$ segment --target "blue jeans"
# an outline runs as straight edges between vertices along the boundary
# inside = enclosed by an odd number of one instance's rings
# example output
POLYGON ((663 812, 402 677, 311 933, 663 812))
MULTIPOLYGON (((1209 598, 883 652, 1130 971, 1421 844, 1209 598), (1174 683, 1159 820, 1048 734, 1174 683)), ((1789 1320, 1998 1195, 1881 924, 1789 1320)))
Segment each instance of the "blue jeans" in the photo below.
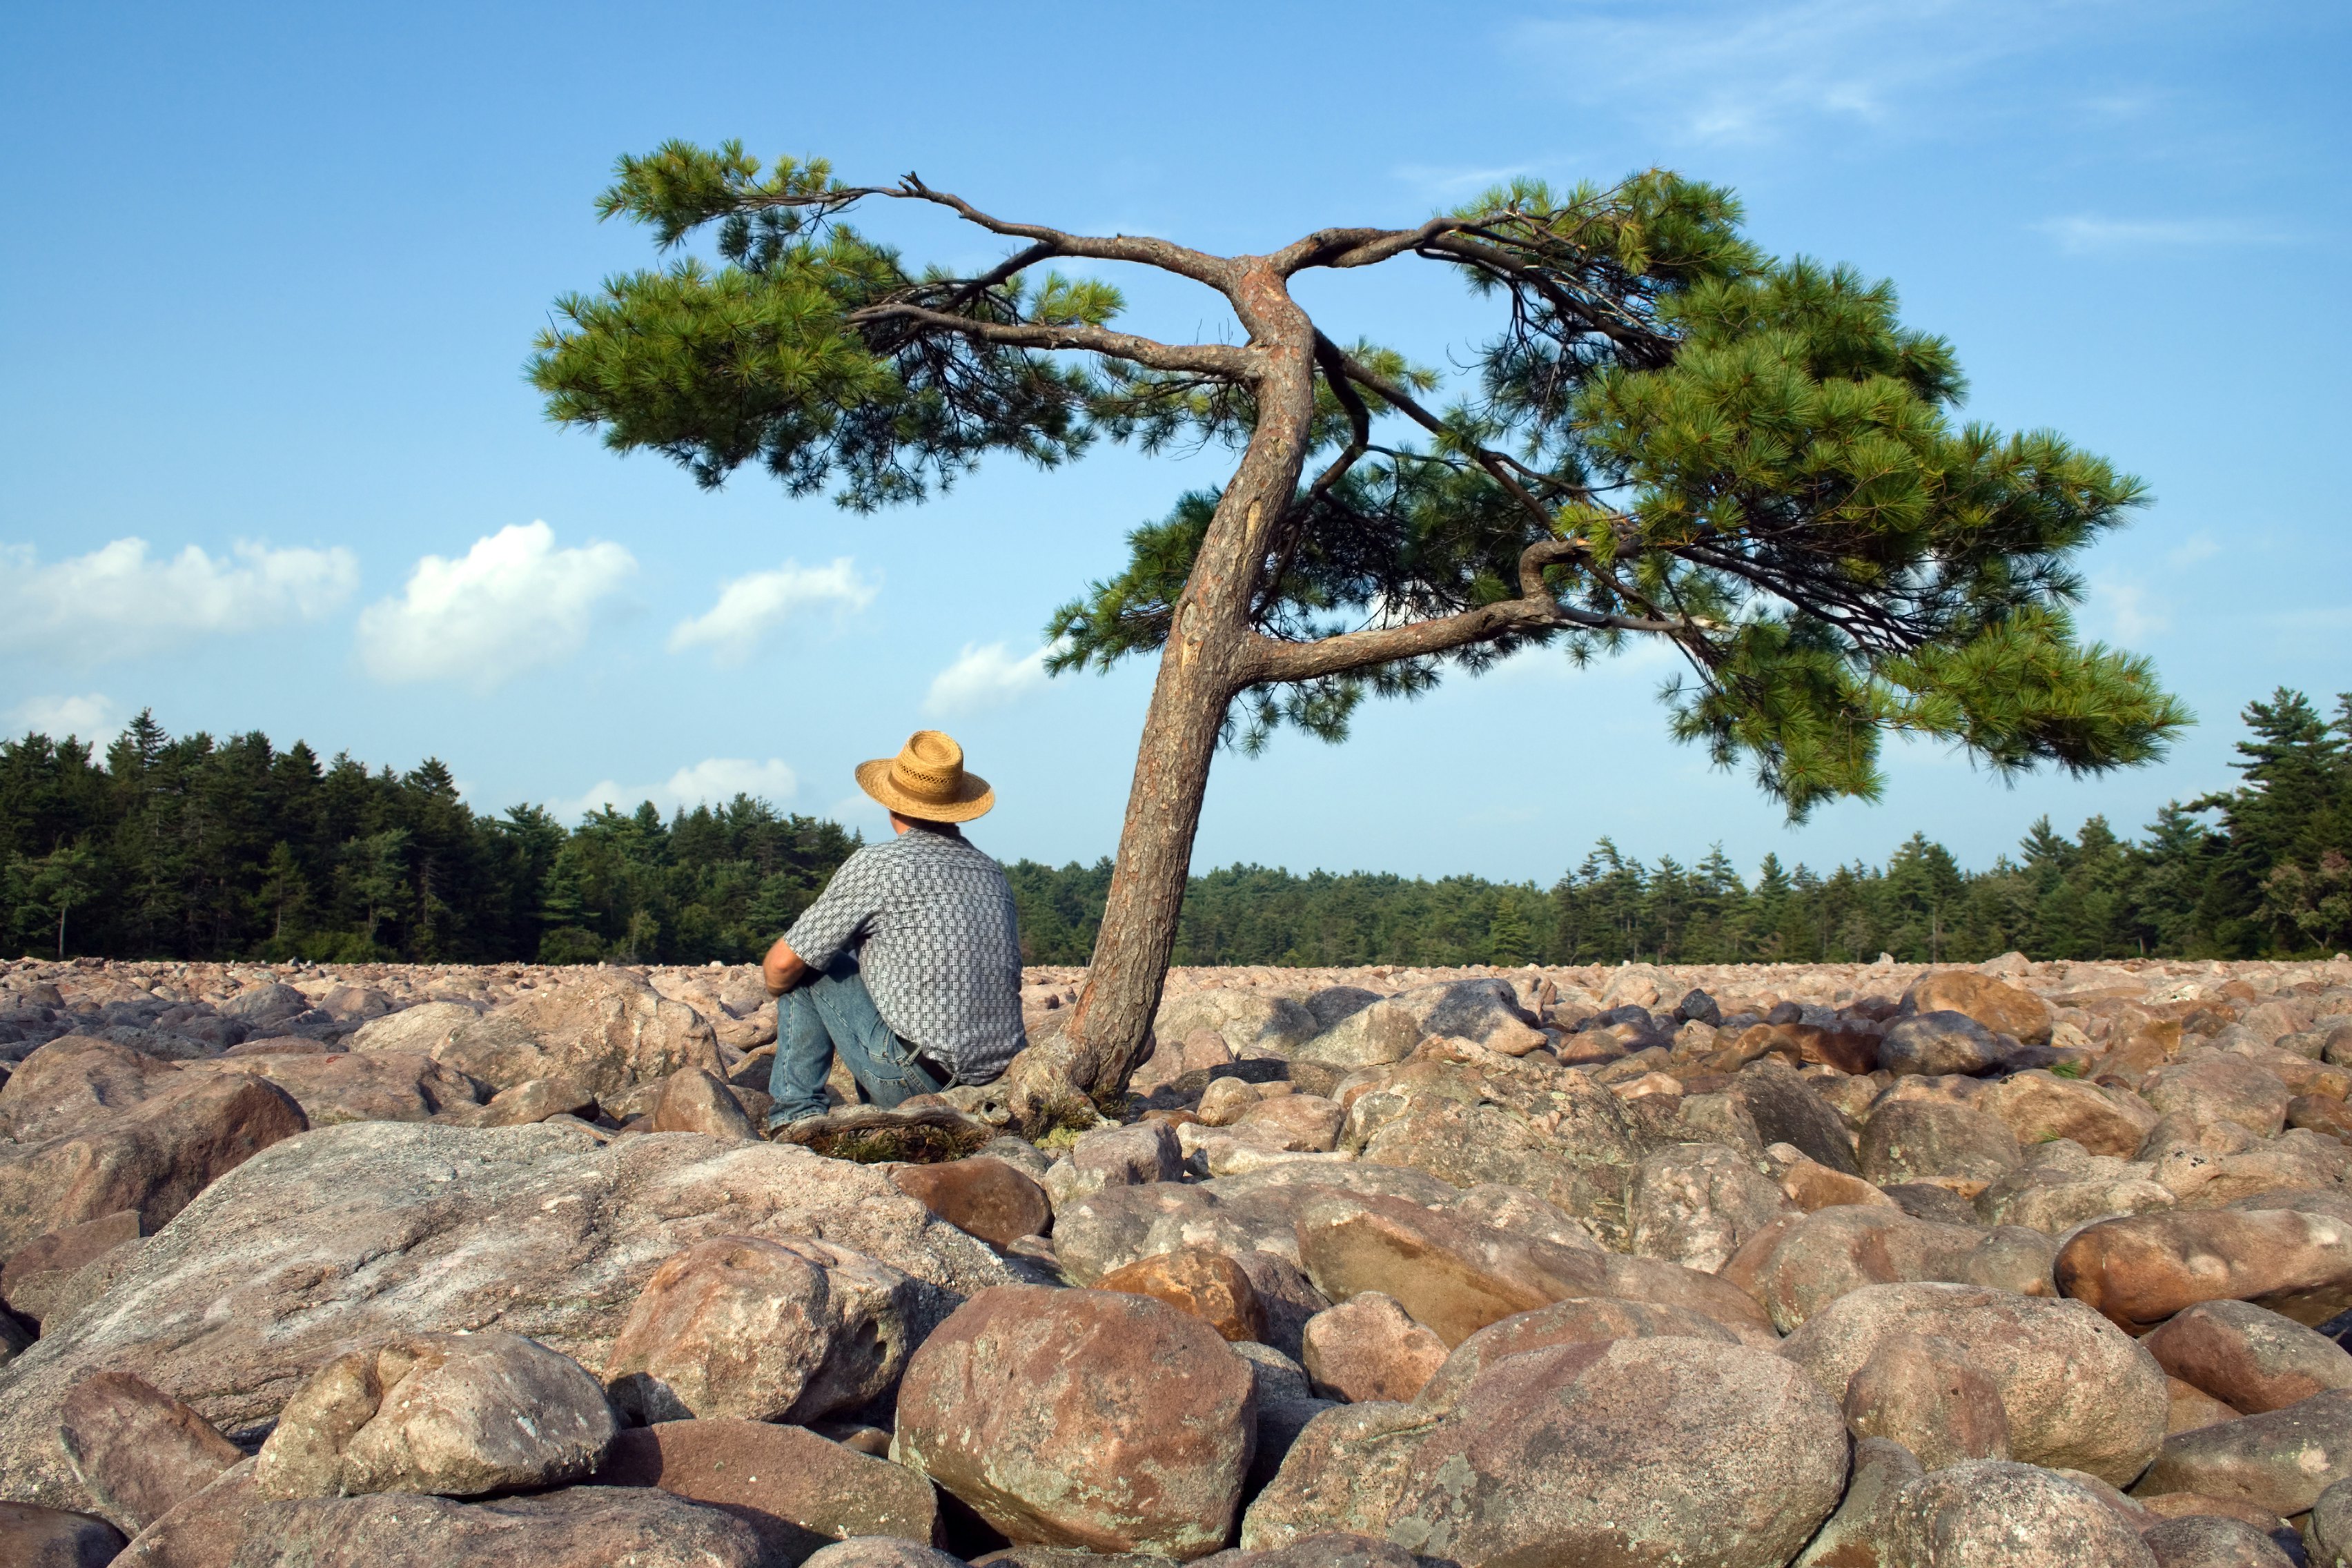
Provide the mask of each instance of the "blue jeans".
POLYGON ((878 1014, 854 956, 844 954, 824 971, 779 999, 777 1042, 769 1088, 774 1103, 766 1123, 769 1129, 825 1112, 824 1085, 834 1057, 837 1052, 868 1101, 887 1110, 914 1096, 938 1092, 947 1085, 917 1058, 917 1047, 897 1036, 878 1014))

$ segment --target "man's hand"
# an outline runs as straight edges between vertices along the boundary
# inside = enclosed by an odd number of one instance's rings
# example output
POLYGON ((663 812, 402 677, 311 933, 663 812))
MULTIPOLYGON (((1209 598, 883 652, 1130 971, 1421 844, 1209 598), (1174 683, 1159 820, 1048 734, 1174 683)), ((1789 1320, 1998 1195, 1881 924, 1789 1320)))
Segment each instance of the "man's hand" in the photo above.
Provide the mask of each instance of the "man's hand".
POLYGON ((768 994, 772 997, 779 997, 804 983, 814 972, 781 937, 771 948, 762 962, 762 974, 768 994))

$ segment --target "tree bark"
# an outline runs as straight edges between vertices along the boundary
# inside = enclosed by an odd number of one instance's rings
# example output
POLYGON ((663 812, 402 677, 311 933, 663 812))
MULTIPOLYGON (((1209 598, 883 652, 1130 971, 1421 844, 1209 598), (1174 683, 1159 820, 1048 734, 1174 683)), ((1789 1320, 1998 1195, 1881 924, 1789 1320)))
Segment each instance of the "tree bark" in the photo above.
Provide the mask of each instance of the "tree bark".
POLYGON ((1251 338, 1259 418, 1241 463, 1222 496, 1172 618, 1143 730, 1115 869, 1087 983, 1069 1024, 1025 1089, 1034 1107, 1050 1099, 1049 1075, 1098 1100, 1120 1092, 1147 1049, 1177 931, 1196 828, 1213 761, 1233 700, 1262 674, 1251 613, 1273 533, 1295 496, 1307 452, 1313 405, 1313 325, 1289 296, 1283 275, 1264 264, 1246 267, 1227 292, 1251 338))

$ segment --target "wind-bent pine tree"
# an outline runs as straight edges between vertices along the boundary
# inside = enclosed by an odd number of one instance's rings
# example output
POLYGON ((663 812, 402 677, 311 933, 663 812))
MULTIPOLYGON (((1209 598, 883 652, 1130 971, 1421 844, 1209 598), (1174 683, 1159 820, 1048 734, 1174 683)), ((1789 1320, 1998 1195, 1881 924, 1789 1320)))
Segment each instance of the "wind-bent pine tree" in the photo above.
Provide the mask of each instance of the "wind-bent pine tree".
POLYGON ((996 216, 909 174, 892 185, 845 185, 823 161, 776 163, 675 142, 620 162, 598 210, 648 225, 664 251, 714 231, 716 260, 688 257, 560 300, 529 368, 555 420, 598 428, 613 449, 660 451, 709 487, 757 461, 797 496, 826 492, 857 510, 922 499, 995 452, 1053 467, 1105 437, 1142 446, 1222 442, 1240 454, 1227 481, 1131 533, 1129 564, 1055 614, 1048 629, 1056 672, 1160 653, 1094 963, 1066 1036, 1034 1052, 1014 1105, 1122 1088, 1144 1047, 1172 947, 1203 790, 1221 739, 1253 748, 1284 722, 1336 741, 1365 694, 1411 694, 1538 644, 1581 661, 1643 637, 1670 642, 1688 670, 1667 692, 1672 733, 1753 774, 1797 816, 1832 796, 1877 795, 1882 732, 1941 737, 2003 773, 2048 763, 2081 774, 2150 760, 2188 717, 2143 659, 2077 639, 2067 613, 2082 588, 2069 560, 2144 500, 2141 485, 2049 432, 2008 437, 1953 419, 1964 385, 1949 344, 1900 325, 1892 289, 1843 268, 1767 258, 1742 237, 1731 194, 1661 171, 1562 192, 1521 180, 1414 226, 1322 228, 1263 255, 1214 255, 1157 237, 1083 235, 996 216), (1291 289, 1306 271, 1436 261, 1496 303, 1496 327, 1442 406, 1439 378, 1389 350, 1319 329, 1291 289), (1054 262, 1120 263, 1175 275, 1221 295, 1239 328, 1234 341, 1166 342, 1118 330, 1118 291, 1049 270, 1054 262), (1013 246, 999 264, 971 275, 910 266, 845 220, 861 203, 928 203, 1013 246))

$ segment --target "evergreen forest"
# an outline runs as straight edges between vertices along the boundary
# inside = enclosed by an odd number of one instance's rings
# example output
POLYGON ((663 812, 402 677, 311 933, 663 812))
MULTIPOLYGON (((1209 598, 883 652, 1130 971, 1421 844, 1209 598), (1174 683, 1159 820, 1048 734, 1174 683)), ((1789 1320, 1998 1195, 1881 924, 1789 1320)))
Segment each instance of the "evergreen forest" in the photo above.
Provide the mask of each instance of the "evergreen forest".
MULTIPOLYGON (((480 815, 462 801, 445 764, 430 759, 404 773, 249 735, 173 737, 144 712, 105 749, 35 733, 0 743, 0 836, 9 952, 134 958, 668 963, 755 960, 861 841, 857 833, 749 797, 662 816, 651 803, 562 823, 540 805, 480 815)), ((1603 839, 1550 885, 1228 866, 1191 879, 1174 962, 1183 964, 1404 964, 1867 961, 1884 951, 1905 962, 1973 962, 2015 948, 2037 958, 2325 956, 2352 945, 2352 694, 2325 713, 2302 693, 2283 689, 2245 708, 2235 787, 2168 805, 2134 838, 2095 816, 2070 837, 2042 819, 1990 868, 1969 871, 1925 834, 1916 834, 1882 866, 1789 867, 1771 855, 1745 880, 1719 850, 1645 864, 1603 839)), ((1108 859, 1055 868, 1024 860, 1008 866, 1030 963, 1083 964, 1090 951, 1112 868, 1108 859)))

